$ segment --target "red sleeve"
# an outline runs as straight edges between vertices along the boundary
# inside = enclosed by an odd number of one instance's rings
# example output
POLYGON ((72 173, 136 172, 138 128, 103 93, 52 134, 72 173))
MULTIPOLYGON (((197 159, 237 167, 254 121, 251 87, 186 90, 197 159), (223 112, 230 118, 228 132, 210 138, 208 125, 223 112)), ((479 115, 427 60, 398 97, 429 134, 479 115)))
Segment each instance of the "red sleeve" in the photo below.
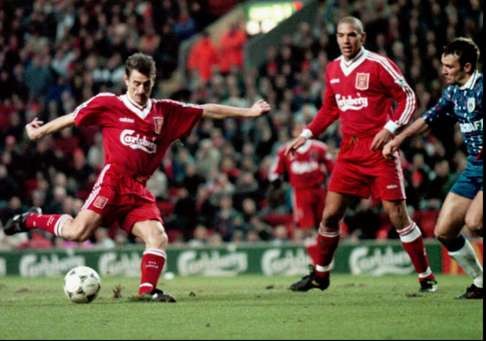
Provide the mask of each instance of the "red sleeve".
POLYGON ((307 128, 311 131, 314 137, 318 137, 322 133, 336 120, 339 118, 339 110, 335 98, 334 93, 330 85, 328 67, 326 70, 325 81, 326 87, 324 95, 323 103, 320 109, 312 121, 308 124, 307 128))
POLYGON ((170 132, 172 140, 176 140, 189 134, 196 123, 201 119, 203 112, 202 106, 171 100, 162 100, 157 102, 158 105, 163 105, 165 110, 163 111, 167 112, 167 120, 166 122, 168 130, 166 131, 170 132))
POLYGON ((396 64, 388 58, 381 57, 381 62, 379 63, 380 71, 380 79, 382 80, 385 91, 389 96, 393 98, 396 103, 390 119, 399 127, 406 125, 410 120, 416 108, 416 95, 407 82, 396 64))
POLYGON ((284 148, 280 148, 278 151, 277 156, 271 165, 268 178, 269 178, 269 181, 273 181, 277 179, 278 177, 282 176, 286 173, 285 160, 284 152, 284 148))
POLYGON ((105 119, 103 113, 109 105, 109 101, 116 97, 114 94, 108 93, 100 93, 79 105, 73 112, 74 116, 75 126, 82 126, 97 125, 102 126, 106 123, 104 121, 105 119))

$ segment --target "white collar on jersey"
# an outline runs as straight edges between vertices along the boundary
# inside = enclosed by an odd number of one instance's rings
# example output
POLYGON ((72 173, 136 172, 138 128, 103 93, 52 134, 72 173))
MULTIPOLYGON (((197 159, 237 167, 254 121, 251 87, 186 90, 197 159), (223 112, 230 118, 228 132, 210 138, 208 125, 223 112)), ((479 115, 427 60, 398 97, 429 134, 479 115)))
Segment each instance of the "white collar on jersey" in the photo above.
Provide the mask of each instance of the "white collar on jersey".
POLYGON ((152 100, 148 99, 146 106, 143 108, 135 102, 129 98, 129 96, 127 92, 125 95, 121 95, 120 97, 125 106, 142 119, 145 119, 150 111, 152 106, 152 100))
POLYGON ((300 147, 296 150, 297 153, 302 154, 306 153, 309 149, 311 146, 311 142, 310 140, 306 140, 306 142, 300 147))
POLYGON ((469 89, 473 89, 474 86, 476 82, 479 77, 479 72, 476 70, 470 77, 467 82, 463 85, 459 87, 462 90, 469 89))
POLYGON ((340 66, 343 73, 347 76, 365 60, 367 55, 367 51, 363 46, 361 49, 353 59, 347 61, 342 55, 339 57, 340 61, 340 66))

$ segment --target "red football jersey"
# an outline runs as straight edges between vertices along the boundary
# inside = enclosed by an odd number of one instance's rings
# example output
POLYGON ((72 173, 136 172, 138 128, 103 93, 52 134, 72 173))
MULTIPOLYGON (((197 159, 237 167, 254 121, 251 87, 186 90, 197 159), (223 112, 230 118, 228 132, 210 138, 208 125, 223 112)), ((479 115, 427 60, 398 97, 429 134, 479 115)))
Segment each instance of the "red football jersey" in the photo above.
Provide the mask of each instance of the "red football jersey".
POLYGON ((122 172, 132 177, 140 177, 146 180, 160 165, 166 151, 172 142, 187 134, 200 119, 203 111, 201 107, 197 105, 187 104, 167 99, 163 100, 149 99, 146 106, 142 108, 128 98, 128 94, 117 96, 111 93, 100 93, 77 107, 74 112, 76 126, 95 125, 101 127, 105 154, 105 163, 113 165, 122 172))
POLYGON ((285 145, 279 148, 276 158, 270 169, 269 180, 272 181, 278 177, 287 174, 291 186, 296 189, 307 188, 312 188, 324 184, 327 175, 332 171, 333 163, 332 156, 328 153, 326 143, 311 139, 298 149, 293 157, 284 155, 285 145))
POLYGON ((366 136, 374 135, 386 125, 393 132, 409 122, 416 108, 416 97, 413 91, 394 62, 385 57, 367 50, 363 48, 353 60, 347 61, 341 56, 329 63, 326 68, 325 79, 326 85, 323 104, 311 123, 307 127, 316 137, 323 132, 331 123, 340 117, 340 125, 344 135, 366 136))

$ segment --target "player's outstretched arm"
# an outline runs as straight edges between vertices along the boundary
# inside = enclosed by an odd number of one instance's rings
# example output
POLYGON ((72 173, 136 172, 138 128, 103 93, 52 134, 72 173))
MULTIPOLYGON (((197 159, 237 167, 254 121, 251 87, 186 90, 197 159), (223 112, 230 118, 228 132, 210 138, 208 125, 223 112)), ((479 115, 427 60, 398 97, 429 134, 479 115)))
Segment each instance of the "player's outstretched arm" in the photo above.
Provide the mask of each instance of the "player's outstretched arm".
POLYGON ((45 124, 36 117, 34 120, 27 124, 25 128, 26 130, 26 134, 30 140, 38 140, 47 135, 49 135, 65 128, 74 125, 74 114, 71 113, 57 118, 45 124))
POLYGON ((406 140, 411 137, 422 133, 428 130, 429 127, 426 121, 421 117, 420 117, 410 125, 404 130, 387 143, 384 145, 382 152, 383 156, 388 159, 393 158, 393 154, 397 151, 402 143, 406 140))
POLYGON ((257 117, 261 115, 270 111, 271 107, 266 101, 262 100, 257 100, 252 106, 248 108, 244 108, 225 105, 215 104, 206 104, 202 105, 203 111, 203 117, 218 119, 222 119, 230 117, 240 117, 244 118, 251 117, 257 117))

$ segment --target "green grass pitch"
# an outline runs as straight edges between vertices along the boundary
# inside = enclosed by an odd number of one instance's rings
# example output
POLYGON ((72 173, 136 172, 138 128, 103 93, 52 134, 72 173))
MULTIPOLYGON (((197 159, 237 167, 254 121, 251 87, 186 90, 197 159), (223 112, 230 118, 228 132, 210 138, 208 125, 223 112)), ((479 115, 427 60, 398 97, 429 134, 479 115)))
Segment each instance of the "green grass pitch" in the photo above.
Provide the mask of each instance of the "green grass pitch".
POLYGON ((161 280, 161 287, 178 298, 177 304, 132 302, 128 298, 137 291, 138 278, 103 277, 101 293, 96 300, 89 304, 72 304, 64 296, 61 277, 47 278, 34 278, 6 277, 0 278, 0 339, 300 339, 481 339, 483 334, 483 300, 458 300, 453 297, 463 292, 470 280, 463 276, 439 276, 439 291, 431 294, 419 294, 415 276, 368 277, 334 274, 331 279, 331 287, 324 292, 313 290, 307 293, 291 293, 286 287, 298 277, 270 277, 246 275, 232 278, 196 277, 177 277, 172 280, 161 280), (122 286, 122 297, 114 300, 112 290, 118 285, 122 286))

